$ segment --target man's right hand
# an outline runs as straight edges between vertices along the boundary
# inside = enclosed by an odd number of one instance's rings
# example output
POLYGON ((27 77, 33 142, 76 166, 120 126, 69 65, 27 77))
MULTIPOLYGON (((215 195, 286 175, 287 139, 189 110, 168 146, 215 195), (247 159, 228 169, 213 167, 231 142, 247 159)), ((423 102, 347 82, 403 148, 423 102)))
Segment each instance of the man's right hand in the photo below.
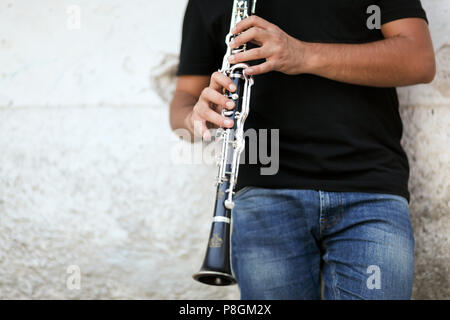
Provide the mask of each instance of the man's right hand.
POLYGON ((211 134, 208 127, 222 127, 229 128, 234 126, 233 120, 230 119, 221 115, 221 112, 223 108, 230 110, 235 107, 234 102, 222 94, 224 88, 231 92, 236 92, 236 87, 230 78, 219 72, 214 72, 211 77, 209 85, 202 90, 197 102, 192 110, 185 119, 185 126, 197 136, 202 137, 206 140, 210 140, 211 134))

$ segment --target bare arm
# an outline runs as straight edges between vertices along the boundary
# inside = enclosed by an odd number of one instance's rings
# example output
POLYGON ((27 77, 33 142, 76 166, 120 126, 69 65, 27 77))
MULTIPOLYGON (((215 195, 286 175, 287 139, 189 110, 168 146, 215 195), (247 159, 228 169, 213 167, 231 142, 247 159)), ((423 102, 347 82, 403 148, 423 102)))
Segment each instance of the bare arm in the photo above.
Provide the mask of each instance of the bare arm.
POLYGON ((389 87, 431 82, 435 74, 435 63, 433 46, 426 22, 422 19, 416 18, 401 19, 383 25, 381 30, 385 39, 371 43, 359 44, 339 44, 309 43, 298 40, 288 35, 278 27, 256 16, 241 21, 236 28, 235 33, 241 33, 235 40, 234 47, 246 42, 252 41, 262 46, 243 53, 236 54, 230 61, 234 63, 265 58, 266 62, 247 70, 248 74, 260 74, 275 70, 289 74, 310 73, 338 81, 354 84, 382 87, 389 87))
POLYGON ((358 45, 332 44, 312 44, 310 48, 311 52, 311 72, 324 77, 343 82, 380 87, 389 87, 409 85, 420 83, 427 83, 433 80, 435 73, 434 51, 432 45, 431 38, 426 23, 423 19, 414 18, 390 22, 382 26, 382 32, 386 39, 376 42, 358 45))

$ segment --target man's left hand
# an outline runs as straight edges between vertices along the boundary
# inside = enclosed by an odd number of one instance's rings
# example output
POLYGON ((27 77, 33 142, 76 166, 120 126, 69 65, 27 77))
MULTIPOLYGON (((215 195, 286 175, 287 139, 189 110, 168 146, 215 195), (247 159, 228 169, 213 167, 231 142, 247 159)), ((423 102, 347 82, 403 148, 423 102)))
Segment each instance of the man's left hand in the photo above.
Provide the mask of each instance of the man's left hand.
POLYGON ((236 48, 247 42, 252 42, 260 46, 260 47, 236 54, 229 57, 229 61, 234 64, 253 60, 266 59, 264 63, 246 69, 246 73, 253 75, 261 74, 273 71, 278 71, 283 73, 292 75, 307 72, 307 64, 306 43, 292 37, 286 33, 277 26, 257 16, 254 15, 239 22, 233 32, 235 34, 240 34, 230 43, 231 49, 236 48))

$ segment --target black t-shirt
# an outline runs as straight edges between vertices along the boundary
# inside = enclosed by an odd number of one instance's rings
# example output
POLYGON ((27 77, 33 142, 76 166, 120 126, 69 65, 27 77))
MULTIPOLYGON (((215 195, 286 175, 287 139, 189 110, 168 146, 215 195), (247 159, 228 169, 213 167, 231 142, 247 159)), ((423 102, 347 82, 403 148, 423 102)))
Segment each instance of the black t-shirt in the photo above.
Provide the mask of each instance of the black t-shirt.
MULTIPOLYGON (((245 129, 279 129, 279 172, 275 175, 261 175, 260 168, 269 165, 244 163, 240 165, 237 190, 247 185, 271 188, 292 188, 338 191, 385 193, 400 195, 409 200, 408 184, 409 172, 408 159, 400 143, 402 132, 402 124, 398 109, 398 100, 395 88, 379 88, 347 84, 308 74, 288 75, 278 72, 272 72, 254 77, 255 83, 252 89, 250 112, 245 124, 245 129)), ((383 39, 381 31, 376 29, 370 30, 367 26, 367 19, 372 15, 366 11, 369 6, 375 4, 381 8, 381 24, 411 16, 426 19, 426 15, 419 0, 325 0, 303 1, 282 0, 272 1, 257 1, 256 14, 281 28, 287 33, 301 41, 331 43, 365 43, 383 39)), ((233 0, 190 0, 187 7, 183 27, 180 60, 178 75, 209 75, 220 68, 226 48, 224 40, 229 28, 233 0)), ((246 144, 246 155, 249 150, 246 144)))

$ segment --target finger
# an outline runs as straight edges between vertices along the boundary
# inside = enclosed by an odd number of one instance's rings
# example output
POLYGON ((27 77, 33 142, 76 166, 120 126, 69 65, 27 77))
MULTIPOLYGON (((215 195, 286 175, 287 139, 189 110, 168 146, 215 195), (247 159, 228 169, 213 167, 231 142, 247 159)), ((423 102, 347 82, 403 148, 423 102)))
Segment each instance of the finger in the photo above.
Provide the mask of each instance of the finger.
POLYGON ((235 38, 230 42, 230 46, 232 49, 235 48, 239 47, 244 44, 248 42, 249 42, 263 43, 267 38, 267 34, 266 30, 259 27, 253 27, 241 33, 240 35, 235 38))
POLYGON ((234 122, 230 119, 219 114, 211 109, 207 110, 206 109, 203 115, 203 116, 205 120, 214 124, 221 127, 229 128, 233 127, 234 122))
POLYGON ((208 107, 210 102, 211 103, 225 107, 228 109, 233 109, 235 105, 233 101, 222 94, 213 89, 209 87, 208 87, 203 90, 201 97, 201 99, 207 102, 208 102, 208 107))
POLYGON ((252 27, 259 27, 265 29, 271 26, 272 24, 260 17, 255 15, 253 15, 239 22, 233 30, 232 29, 233 34, 238 34, 243 31, 252 27))
POLYGON ((232 63, 236 64, 236 63, 267 58, 269 55, 265 52, 266 50, 262 48, 257 48, 246 51, 238 53, 229 57, 229 61, 232 63))
POLYGON ((225 88, 231 92, 234 92, 236 89, 236 87, 231 79, 225 75, 220 72, 214 72, 212 76, 211 75, 210 87, 215 90, 217 91, 221 91, 223 87, 224 88, 225 88))
POLYGON ((205 101, 199 101, 199 102, 196 106, 194 111, 197 113, 200 119, 210 122, 219 126, 226 127, 231 127, 233 126, 233 122, 232 120, 228 118, 223 116, 210 108, 208 103, 205 101))
POLYGON ((263 74, 274 70, 274 67, 272 62, 271 61, 267 61, 263 63, 258 65, 252 66, 248 68, 245 69, 245 73, 249 75, 254 75, 263 74))

